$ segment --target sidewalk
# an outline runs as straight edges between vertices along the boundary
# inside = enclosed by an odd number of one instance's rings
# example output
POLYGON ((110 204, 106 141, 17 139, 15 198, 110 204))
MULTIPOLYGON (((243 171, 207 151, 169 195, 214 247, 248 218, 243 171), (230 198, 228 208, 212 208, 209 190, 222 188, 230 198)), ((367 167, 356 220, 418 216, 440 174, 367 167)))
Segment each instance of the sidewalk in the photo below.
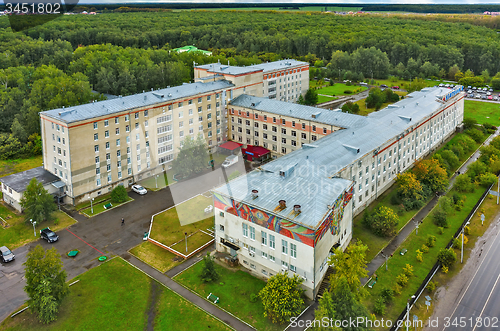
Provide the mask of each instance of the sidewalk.
MULTIPOLYGON (((414 231, 416 227, 414 221, 422 222, 424 218, 428 215, 438 202, 438 197, 435 196, 432 200, 417 213, 413 219, 413 221, 409 221, 391 241, 383 250, 384 254, 388 256, 395 254, 400 244, 404 242, 409 235, 414 231)), ((367 264, 368 278, 362 278, 361 283, 365 285, 376 270, 386 262, 384 257, 380 252, 367 264)), ((464 162, 458 170, 461 174, 465 173, 471 163, 475 162, 480 155, 479 148, 468 160, 464 162)), ((487 139, 485 141, 482 145, 488 145, 490 141, 500 133, 500 129, 499 129, 487 139)), ((455 173, 450 179, 448 189, 449 191, 453 186, 457 173, 455 173)))
POLYGON ((212 315, 232 328, 239 331, 253 331, 256 330, 244 323, 232 315, 220 309, 219 308, 203 298, 197 295, 145 263, 137 259, 129 253, 125 253, 121 255, 121 257, 137 268, 164 285, 177 294, 206 312, 212 315))

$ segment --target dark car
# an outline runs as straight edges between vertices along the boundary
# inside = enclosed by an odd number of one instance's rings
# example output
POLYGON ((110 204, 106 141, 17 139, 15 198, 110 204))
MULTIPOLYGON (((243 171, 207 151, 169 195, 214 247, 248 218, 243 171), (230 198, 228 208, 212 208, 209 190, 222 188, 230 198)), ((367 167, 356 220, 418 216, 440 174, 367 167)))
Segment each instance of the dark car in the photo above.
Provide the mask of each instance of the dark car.
POLYGON ((12 261, 15 259, 15 255, 5 246, 1 246, 3 247, 0 247, 0 254, 1 260, 5 263, 12 261))
POLYGON ((47 227, 41 230, 40 233, 41 238, 47 240, 47 242, 52 243, 58 241, 59 238, 58 235, 47 227))
POLYGON ((380 87, 382 88, 386 88, 389 87, 385 84, 381 84, 380 87))

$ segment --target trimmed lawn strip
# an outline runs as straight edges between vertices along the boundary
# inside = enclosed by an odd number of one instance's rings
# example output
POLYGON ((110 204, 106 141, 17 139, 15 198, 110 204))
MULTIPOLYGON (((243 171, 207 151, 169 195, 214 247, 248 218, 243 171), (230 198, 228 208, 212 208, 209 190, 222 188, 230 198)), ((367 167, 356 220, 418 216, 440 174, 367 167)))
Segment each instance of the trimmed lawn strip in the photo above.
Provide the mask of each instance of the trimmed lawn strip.
POLYGON ((154 217, 150 237, 166 245, 171 245, 177 243, 185 238, 185 233, 189 235, 199 230, 206 230, 214 227, 214 218, 213 213, 208 218, 203 209, 212 204, 212 199, 199 195, 159 214, 154 217), (181 223, 186 225, 182 226, 181 223))
POLYGON ((226 325, 214 318, 163 286, 158 286, 159 299, 155 307, 150 307, 151 285, 152 279, 120 258, 115 258, 100 265, 75 278, 81 281, 71 287, 68 297, 64 299, 57 320, 48 325, 44 325, 38 322, 34 315, 27 312, 20 314, 13 318, 7 318, 1 325, 1 329, 10 331, 19 330, 53 331, 66 330, 142 330, 146 328, 149 308, 156 310, 155 323, 155 329, 168 330, 174 325, 176 330, 203 330, 212 328, 216 330, 231 330, 226 325))
POLYGON ((115 203, 110 201, 112 200, 108 200, 98 203, 94 203, 92 208, 90 207, 80 211, 80 212, 89 217, 97 216, 96 215, 106 211, 124 204, 133 200, 133 199, 129 197, 128 196, 126 201, 121 203, 115 203), (112 205, 111 208, 107 209, 104 208, 104 206, 109 203, 113 204, 112 205), (94 214, 91 213, 93 207, 93 213, 94 214))
POLYGON ((334 96, 338 96, 351 95, 364 91, 368 89, 368 87, 355 85, 348 86, 348 85, 341 83, 336 83, 332 86, 329 86, 318 89, 315 91, 319 94, 334 96), (347 90, 351 91, 351 93, 345 93, 343 92, 347 90))
POLYGON ((268 318, 263 316, 264 311, 262 303, 258 300, 254 303, 250 302, 250 295, 259 293, 262 288, 266 285, 265 281, 258 279, 247 273, 240 270, 234 271, 223 267, 217 264, 215 266, 221 277, 217 282, 207 283, 202 283, 199 277, 203 266, 201 261, 174 278, 176 281, 184 285, 205 298, 211 293, 219 297, 219 302, 217 305, 230 312, 251 325, 260 331, 282 331, 286 325, 273 324, 268 318))
MULTIPOLYGON (((364 213, 362 212, 353 219, 353 238, 359 239, 368 246, 366 261, 371 261, 378 253, 382 249, 391 241, 393 237, 380 237, 373 233, 362 224, 362 218, 364 213)), ((392 205, 390 201, 392 196, 397 194, 397 184, 395 184, 386 191, 376 200, 367 207, 368 210, 372 210, 380 205, 394 209, 398 212, 399 220, 397 229, 398 233, 404 225, 406 225, 411 218, 418 213, 418 210, 402 211, 397 210, 398 206, 392 205)), ((438 150, 434 153, 438 153, 443 150, 449 145, 454 143, 461 135, 465 135, 465 133, 456 133, 453 138, 438 150)), ((481 144, 476 142, 473 152, 469 153, 460 159, 460 165, 474 153, 481 144)), ((428 204, 432 197, 431 197, 424 204, 428 204)), ((454 173, 456 169, 452 169, 452 174, 454 173)), ((486 135, 483 141, 487 139, 486 135)), ((430 158, 431 156, 426 157, 430 158)))
POLYGON ((184 239, 175 244, 169 247, 183 254, 187 255, 191 253, 197 249, 215 238, 202 232, 198 231, 192 235, 187 238, 187 247, 188 251, 186 253, 186 243, 184 239))
MULTIPOLYGON (((111 199, 111 193, 107 193, 107 194, 100 195, 93 199, 92 205, 96 205, 97 204, 100 202, 111 199)), ((91 206, 91 201, 89 200, 87 201, 86 201, 76 205, 75 208, 77 210, 81 210, 91 206)))
MULTIPOLYGON (((369 289, 369 295, 365 298, 364 303, 372 312, 373 304, 380 296, 381 290, 387 287, 392 288, 398 275, 402 273, 406 264, 411 264, 414 268, 414 274, 409 279, 407 286, 402 289, 402 294, 395 297, 392 304, 387 307, 384 317, 394 321, 405 307, 408 299, 419 287, 437 260, 437 255, 440 249, 445 247, 479 199, 484 192, 484 188, 480 187, 473 193, 469 193, 461 211, 455 211, 447 217, 450 227, 444 230, 443 234, 439 235, 437 227, 432 220, 431 213, 424 219, 420 226, 418 235, 412 233, 389 260, 388 271, 385 270, 385 265, 383 265, 375 272, 379 279, 373 289, 369 289), (429 248, 429 252, 423 254, 423 262, 416 261, 416 250, 420 248, 426 241, 428 234, 436 236, 436 243, 434 247, 429 248), (403 256, 399 254, 402 249, 407 249, 407 253, 403 256)), ((455 190, 451 190, 446 196, 451 197, 455 190)), ((450 271, 454 269, 453 266, 450 271)))
POLYGON ((180 264, 185 260, 168 251, 148 241, 146 241, 131 249, 129 252, 141 260, 163 273, 180 264))
POLYGON ((465 100, 464 103, 464 118, 470 118, 474 119, 481 124, 488 123, 496 126, 500 126, 500 104, 496 103, 484 102, 479 101, 465 100))
POLYGON ((154 330, 171 330, 173 329, 181 331, 202 330, 223 330, 230 331, 232 329, 226 325, 179 296, 173 292, 165 288, 160 295, 159 300, 156 306, 156 312, 154 330))
MULTIPOLYGON (((387 85, 389 88, 393 86, 398 86, 403 89, 405 89, 410 86, 410 81, 404 80, 399 79, 394 82, 388 79, 383 80, 379 79, 375 79, 376 84, 379 86, 383 84, 387 85)), ((437 81, 425 79, 426 84, 426 88, 427 87, 437 86, 444 81, 437 81)))
POLYGON ((32 224, 24 220, 24 215, 20 215, 13 212, 3 204, 0 204, 0 216, 8 223, 8 227, 4 228, 0 225, 0 243, 7 246, 12 250, 31 242, 38 240, 40 237, 40 230, 47 227, 56 232, 69 226, 77 222, 68 215, 60 211, 53 212, 54 221, 46 221, 36 225, 36 237, 34 236, 32 224))
POLYGON ((43 163, 43 159, 42 155, 23 159, 8 160, 4 160, 0 161, 0 177, 7 176, 16 173, 24 171, 41 166, 43 163))
POLYGON ((336 97, 332 97, 320 95, 318 95, 318 100, 317 104, 319 104, 334 100, 339 99, 336 97))

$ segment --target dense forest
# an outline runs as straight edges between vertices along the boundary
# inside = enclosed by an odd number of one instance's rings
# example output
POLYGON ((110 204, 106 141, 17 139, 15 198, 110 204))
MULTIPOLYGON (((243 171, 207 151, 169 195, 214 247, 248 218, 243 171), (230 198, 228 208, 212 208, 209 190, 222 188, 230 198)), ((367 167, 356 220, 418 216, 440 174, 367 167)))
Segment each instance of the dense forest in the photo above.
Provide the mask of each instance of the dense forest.
POLYGON ((38 112, 56 107, 69 106, 104 98, 100 93, 125 95, 192 81, 193 63, 202 64, 220 61, 236 65, 246 65, 285 58, 294 58, 310 62, 312 76, 359 80, 395 76, 405 79, 434 77, 456 79, 482 76, 476 83, 480 84, 500 70, 500 40, 496 31, 472 22, 446 22, 451 18, 446 16, 430 19, 424 15, 402 16, 367 15, 345 16, 315 12, 239 11, 186 11, 105 13, 94 16, 80 15, 62 16, 45 24, 17 33, 10 30, 8 17, 0 17, 0 134, 0 154, 3 158, 19 155, 20 145, 37 141, 36 136, 39 132, 38 112), (213 52, 213 56, 189 53, 176 54, 170 49, 186 45, 193 45, 213 52))

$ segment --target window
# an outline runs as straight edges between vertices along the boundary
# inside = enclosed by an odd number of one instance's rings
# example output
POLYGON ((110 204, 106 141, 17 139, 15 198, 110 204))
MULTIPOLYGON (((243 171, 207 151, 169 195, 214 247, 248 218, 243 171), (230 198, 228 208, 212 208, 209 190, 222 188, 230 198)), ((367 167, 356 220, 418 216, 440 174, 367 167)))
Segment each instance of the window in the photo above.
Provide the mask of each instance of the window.
POLYGON ((100 174, 100 168, 96 168, 96 173, 97 175, 100 174))
POLYGON ((126 125, 126 132, 130 132, 130 126, 128 125, 126 125))
POLYGON ((95 163, 98 164, 99 162, 99 156, 96 156, 95 159, 95 163))
POLYGON ((262 231, 261 234, 261 239, 262 245, 267 245, 267 233, 266 233, 262 231))
POLYGON ((286 134, 286 129, 284 128, 281 129, 282 134, 286 134))
POLYGON ((106 149, 109 149, 110 148, 110 144, 111 143, 107 142, 105 144, 106 149))
POLYGON ((145 110, 144 112, 144 116, 147 117, 148 115, 148 110, 145 110))
POLYGON ((275 262, 275 257, 271 255, 269 255, 269 260, 273 262, 275 262))
POLYGON ((304 131, 306 127, 305 123, 302 123, 302 128, 304 131))
POLYGON ((275 236, 270 234, 269 237, 269 247, 273 249, 275 249, 275 236))
POLYGON ((97 141, 98 139, 98 134, 96 134, 98 133, 94 134, 94 141, 97 141))
POLYGON ((284 254, 288 254, 288 242, 286 240, 282 240, 282 253, 284 254))
POLYGON ((323 128, 323 133, 326 134, 327 133, 327 129, 325 128, 323 128))
POLYGON ((101 185, 101 180, 99 179, 96 180, 96 185, 99 186, 101 185))
POLYGON ((109 136, 109 130, 106 130, 105 133, 105 138, 108 138, 109 136))
POLYGON ((286 120, 284 119, 282 119, 282 125, 286 125, 286 120))
POLYGON ((268 257, 267 253, 263 252, 261 253, 262 255, 262 257, 267 259, 268 257))
POLYGON ((115 117, 115 124, 118 124, 119 122, 119 117, 115 117))
POLYGON ((267 121, 267 115, 264 115, 264 121, 267 121))
POLYGON ((244 223, 242 225, 243 235, 244 237, 248 237, 248 224, 244 223))
POLYGON ((290 264, 290 269, 292 272, 296 272, 296 267, 290 264))
POLYGON ((120 146, 120 139, 117 139, 116 142, 116 146, 120 146))
POLYGON ((98 123, 96 122, 93 123, 93 128, 96 129, 98 128, 98 123))
POLYGON ((138 129, 139 127, 139 123, 135 123, 135 129, 138 129))
POLYGON ((139 112, 136 112, 134 115, 135 119, 139 119, 139 112))
POLYGON ((306 139, 307 138, 306 133, 301 133, 301 137, 302 139, 306 139))
POLYGON ((129 115, 125 115, 125 121, 128 122, 129 120, 129 115))
MULTIPOLYGON (((108 172, 111 171, 111 165, 109 164, 107 164, 107 170, 108 172)), ((110 179, 109 181, 111 181, 110 179)))
POLYGON ((291 257, 296 258, 297 248, 296 244, 290 243, 290 253, 291 257))
POLYGON ((95 152, 99 152, 99 147, 100 146, 96 145, 94 147, 95 152))

